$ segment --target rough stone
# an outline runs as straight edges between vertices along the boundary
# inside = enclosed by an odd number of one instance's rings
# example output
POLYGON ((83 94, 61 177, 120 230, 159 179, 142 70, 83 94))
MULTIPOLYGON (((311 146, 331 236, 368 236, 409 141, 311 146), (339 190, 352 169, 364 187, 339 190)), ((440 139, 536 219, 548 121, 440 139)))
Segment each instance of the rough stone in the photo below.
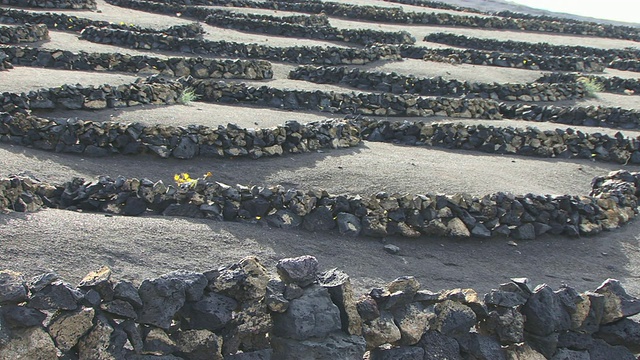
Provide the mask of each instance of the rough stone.
POLYGON ((423 360, 425 355, 424 349, 420 347, 403 346, 399 347, 395 347, 387 349, 378 348, 371 350, 369 360, 423 360))
POLYGON ((618 280, 612 279, 608 279, 596 289, 596 293, 604 295, 604 312, 601 320, 601 324, 608 324, 616 321, 624 317, 628 317, 640 313, 640 300, 628 295, 618 280))
POLYGON ((446 230, 446 234, 452 237, 461 238, 467 238, 471 236, 471 234, 469 230, 462 220, 456 217, 448 222, 446 230))
POLYGON ((426 331, 418 345, 425 351, 424 360, 439 360, 443 359, 456 360, 461 360, 463 359, 460 353, 460 346, 456 340, 443 334, 438 331, 426 331))
POLYGON ((95 314, 95 310, 92 308, 84 308, 73 312, 63 312, 54 317, 50 322, 48 329, 49 333, 52 337, 57 345, 58 348, 64 352, 68 351, 77 344, 79 339, 85 335, 93 326, 93 321, 95 314))
POLYGON ((447 300, 440 303, 436 304, 434 311, 435 311, 436 317, 433 323, 432 329, 436 330, 447 336, 454 336, 468 333, 471 327, 475 325, 476 321, 476 315, 468 306, 449 300, 447 300))
POLYGON ((0 308, 0 316, 8 327, 15 329, 36 326, 40 326, 47 316, 47 315, 35 309, 23 306, 13 305, 5 305, 0 308))
POLYGON ((77 300, 76 294, 74 293, 69 285, 61 281, 56 281, 51 284, 46 286, 40 291, 36 293, 29 299, 28 306, 42 310, 56 309, 67 310, 75 310, 78 306, 76 302, 77 300))
POLYGON ((0 304, 14 303, 16 304, 27 300, 27 289, 25 280, 21 274, 8 270, 2 270, 0 273, 0 304))
POLYGON ((549 335, 554 332, 568 330, 571 326, 571 320, 570 316, 559 297, 550 287, 545 284, 537 287, 527 302, 522 308, 522 314, 526 317, 525 330, 542 337, 549 335))
POLYGON ((143 324, 153 325, 167 330, 171 326, 171 321, 178 310, 184 305, 186 297, 185 290, 186 286, 184 282, 177 278, 165 278, 161 277, 153 280, 144 280, 139 288, 139 294, 143 304, 142 308, 138 311, 138 321, 143 324))
POLYGON ((312 256, 307 255, 295 258, 287 258, 279 260, 276 266, 278 273, 285 283, 294 283, 302 287, 308 286, 316 281, 318 266, 318 262, 316 258, 312 256))
POLYGON ((203 330, 190 330, 182 331, 177 334, 176 344, 178 357, 179 356, 192 360, 223 360, 222 352, 222 347, 223 339, 211 331, 202 329, 203 330))
POLYGON ((363 334, 366 340, 367 346, 370 349, 386 344, 396 344, 401 339, 402 335, 399 328, 395 323, 392 314, 385 311, 383 311, 378 318, 363 323, 363 334))
POLYGON ((9 342, 0 347, 0 359, 23 360, 46 360, 57 359, 57 351, 54 343, 50 336, 40 327, 33 327, 29 328, 14 330, 9 342))
POLYGON ((362 320, 357 309, 354 291, 349 277, 345 272, 336 269, 332 269, 323 273, 318 276, 319 284, 328 289, 329 293, 334 304, 339 307, 342 327, 342 331, 350 335, 362 335, 362 320))
POLYGON ((225 327, 232 319, 234 310, 238 309, 238 304, 234 299, 220 294, 212 293, 208 293, 200 301, 188 305, 185 310, 180 312, 185 318, 188 328, 195 329, 206 329, 212 331, 218 331, 225 327))
POLYGON ((327 359, 344 360, 362 359, 364 355, 366 345, 363 337, 352 335, 351 336, 339 332, 328 334, 324 339, 312 339, 299 341, 275 336, 272 340, 273 352, 273 359, 284 360, 323 360, 327 359))
POLYGON ((435 317, 435 313, 427 311, 424 306, 419 303, 411 303, 393 310, 392 312, 395 322, 401 333, 400 345, 414 345, 419 342, 425 332, 429 330, 429 323, 431 319, 435 317))
POLYGON ((343 235, 354 236, 359 236, 362 230, 361 220, 356 216, 352 214, 343 212, 337 214, 337 218, 336 220, 338 227, 339 233, 343 235))
POLYGON ((331 300, 328 290, 318 285, 313 285, 305 289, 304 296, 290 301, 288 310, 284 313, 276 313, 272 314, 273 322, 273 335, 276 336, 296 340, 304 340, 316 337, 323 337, 341 328, 340 313, 339 309, 331 300))
POLYGON ((611 345, 621 345, 626 347, 631 351, 640 353, 640 324, 636 321, 626 318, 624 318, 614 323, 603 325, 595 335, 597 337, 604 340, 611 345))

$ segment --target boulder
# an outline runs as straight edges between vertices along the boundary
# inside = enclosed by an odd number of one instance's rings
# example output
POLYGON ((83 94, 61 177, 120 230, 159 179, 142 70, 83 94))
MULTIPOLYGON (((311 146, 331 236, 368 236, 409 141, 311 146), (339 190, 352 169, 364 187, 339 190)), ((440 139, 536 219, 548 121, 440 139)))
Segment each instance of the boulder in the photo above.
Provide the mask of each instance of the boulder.
POLYGON ((78 307, 77 303, 78 295, 70 286, 70 285, 58 280, 45 287, 40 291, 32 295, 28 302, 28 306, 38 309, 43 310, 57 309, 64 310, 74 310, 78 307))
POLYGON ((209 279, 209 290, 218 292, 233 298, 240 302, 260 299, 264 297, 266 293, 266 289, 269 278, 266 270, 260 263, 256 257, 250 256, 244 258, 239 262, 215 271, 210 272, 206 275, 209 279))
POLYGON ((435 317, 435 313, 428 311, 421 303, 411 303, 400 307, 396 308, 391 311, 393 315, 395 322, 401 333, 401 338, 399 344, 404 345, 414 345, 419 342, 423 335, 429 328, 429 323, 431 319, 435 317))
POLYGON ((465 305, 449 300, 447 300, 440 303, 436 304, 434 309, 436 317, 431 328, 447 336, 454 336, 467 334, 471 328, 476 322, 476 316, 472 309, 465 305))
POLYGON ((395 324, 394 319, 391 313, 383 311, 378 318, 363 323, 363 334, 366 340, 367 348, 371 349, 386 344, 396 344, 401 339, 402 335, 397 325, 395 324))
POLYGON ((533 334, 544 337, 556 332, 567 330, 571 327, 571 319, 570 315, 564 306, 558 294, 554 293, 548 285, 544 284, 537 287, 527 302, 522 308, 521 312, 526 317, 525 330, 533 334))
POLYGON ((193 360, 223 360, 222 352, 222 347, 223 339, 214 333, 208 330, 200 329, 202 330, 189 330, 177 332, 176 341, 177 355, 186 359, 193 360))
POLYGON ((337 214, 336 224, 337 222, 339 232, 343 235, 353 236, 357 236, 362 232, 362 227, 360 219, 356 216, 352 214, 343 212, 337 214))
POLYGON ((611 345, 621 345, 627 347, 629 350, 640 353, 640 323, 631 319, 625 318, 613 323, 601 326, 598 332, 593 335, 596 337, 604 340, 611 345))
POLYGON ((3 319, 5 324, 10 328, 16 329, 17 328, 23 328, 35 326, 41 326, 43 321, 47 318, 47 315, 39 310, 23 306, 13 305, 5 305, 0 308, 0 323, 3 319))
POLYGON ((232 319, 234 310, 238 307, 238 303, 232 298, 216 293, 208 293, 200 301, 186 305, 181 314, 185 320, 188 329, 206 329, 212 331, 218 331, 225 327, 232 319))
POLYGON ((142 324, 147 324, 156 326, 164 329, 168 329, 174 316, 179 309, 184 305, 186 298, 185 290, 186 286, 184 282, 177 278, 163 277, 151 280, 144 280, 139 288, 139 294, 143 304, 138 313, 138 321, 142 324))
POLYGON ((456 340, 443 334, 438 331, 427 331, 418 344, 424 351, 424 360, 439 360, 443 359, 454 360, 461 360, 463 359, 460 353, 460 346, 456 340))
POLYGON ((400 347, 394 347, 386 349, 384 348, 378 348, 371 350, 369 360, 423 360, 425 355, 424 349, 420 347, 402 346, 400 347))

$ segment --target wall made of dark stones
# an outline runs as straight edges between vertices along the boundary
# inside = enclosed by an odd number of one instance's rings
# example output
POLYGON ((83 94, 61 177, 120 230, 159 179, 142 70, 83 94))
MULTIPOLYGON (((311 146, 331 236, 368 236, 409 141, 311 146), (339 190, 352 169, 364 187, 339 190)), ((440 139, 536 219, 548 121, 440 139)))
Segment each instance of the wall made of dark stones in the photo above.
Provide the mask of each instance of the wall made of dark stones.
POLYGON ((141 33, 114 29, 100 28, 89 26, 82 31, 81 37, 86 40, 94 42, 124 46, 138 49, 174 51, 240 58, 255 58, 304 64, 325 64, 329 65, 364 64, 379 60, 398 60, 400 56, 397 48, 388 46, 374 46, 361 49, 347 48, 306 47, 298 46, 283 48, 251 44, 247 44, 223 41, 211 41, 196 39, 188 39, 171 36, 141 33))
POLYGON ((371 45, 376 43, 397 44, 415 44, 415 39, 407 31, 395 32, 390 32, 365 29, 340 29, 330 26, 326 16, 308 16, 282 17, 263 15, 244 14, 231 11, 179 5, 163 4, 149 1, 127 0, 110 0, 109 3, 118 6, 160 13, 181 13, 185 16, 194 18, 203 21, 212 26, 227 28, 254 33, 264 33, 272 35, 318 39, 330 41, 339 41, 364 45, 371 45), (317 19, 325 19, 325 23, 311 24, 317 19))
POLYGON ((47 26, 41 24, 37 25, 25 24, 27 25, 7 26, 0 26, 0 44, 8 44, 29 43, 47 40, 49 39, 49 32, 47 26))
POLYGON ((550 21, 535 19, 476 16, 470 16, 456 15, 447 13, 405 12, 400 8, 394 8, 363 5, 357 5, 326 1, 284 1, 262 2, 247 0, 169 0, 158 2, 165 3, 187 5, 213 5, 256 8, 261 8, 317 14, 322 13, 332 16, 377 22, 417 24, 508 30, 520 30, 549 33, 561 33, 616 38, 634 40, 640 39, 640 32, 637 28, 624 26, 604 26, 600 24, 557 21, 550 21))
POLYGON ((61 9, 84 9, 97 10, 96 0, 0 0, 0 5, 16 6, 21 7, 38 8, 61 9))
POLYGON ((36 12, 6 8, 0 8, 0 23, 13 24, 29 24, 34 23, 47 26, 47 28, 62 31, 79 32, 88 26, 92 26, 124 30, 135 31, 141 33, 150 33, 161 34, 189 38, 197 38, 201 37, 204 31, 201 25, 196 23, 181 25, 176 25, 163 29, 145 28, 123 22, 119 23, 112 23, 105 21, 95 20, 64 14, 65 13, 36 12))
POLYGON ((640 57, 640 50, 626 49, 605 49, 581 46, 554 45, 546 43, 533 43, 508 40, 504 41, 500 40, 475 38, 448 33, 431 33, 424 38, 425 41, 472 49, 492 51, 519 53, 525 53, 544 54, 556 56, 565 56, 570 55, 584 57, 596 57, 603 58, 606 62, 610 62, 616 59, 636 59, 640 57))
POLYGON ((640 79, 635 78, 622 78, 615 76, 610 77, 591 75, 585 75, 573 73, 553 73, 549 74, 546 74, 536 80, 536 82, 547 83, 572 83, 584 79, 594 82, 602 86, 605 92, 633 95, 640 95, 640 79))
POLYGON ((613 61, 607 66, 614 69, 616 69, 625 71, 629 71, 640 72, 640 60, 636 59, 618 59, 613 61))
POLYGON ((572 82, 566 81, 549 81, 536 83, 520 84, 478 83, 463 82, 456 80, 446 80, 441 77, 421 78, 412 75, 406 76, 395 73, 373 72, 356 68, 338 67, 321 67, 308 65, 298 67, 289 73, 289 79, 308 81, 325 84, 342 84, 365 91, 382 91, 397 94, 412 94, 432 96, 461 96, 467 98, 477 97, 511 101, 558 101, 570 99, 581 98, 585 96, 584 85, 576 80, 572 82))
POLYGON ((526 278, 515 278, 482 296, 472 289, 457 289, 434 292, 422 288, 416 277, 405 275, 358 297, 348 274, 338 269, 321 271, 316 257, 306 255, 277 261, 275 271, 266 269, 255 256, 245 257, 236 263, 201 272, 178 270, 135 285, 127 280, 115 280, 107 265, 88 274, 75 287, 52 271, 30 278, 10 270, 1 270, 0 317, 3 324, 1 358, 56 358, 57 353, 69 358, 131 359, 148 358, 148 354, 171 359, 283 360, 311 358, 323 360, 388 359, 421 360, 427 358, 481 358, 490 359, 527 358, 531 359, 576 358, 635 360, 640 324, 631 317, 640 311, 640 300, 629 295, 618 280, 608 278, 595 290, 581 293, 566 284, 555 291, 544 283, 534 288, 526 278))
POLYGON ((444 62, 458 64, 470 64, 488 66, 519 68, 534 70, 563 71, 596 72, 602 72, 605 68, 605 64, 603 58, 593 57, 537 55, 527 52, 518 54, 493 51, 487 51, 471 49, 435 49, 423 47, 402 45, 400 51, 403 58, 422 59, 428 61, 444 62))
POLYGON ((506 104, 502 103, 500 106, 500 114, 506 118, 513 119, 521 119, 529 121, 545 121, 570 125, 574 125, 604 127, 624 129, 638 129, 640 126, 640 111, 633 109, 624 109, 617 107, 588 106, 586 107, 580 106, 566 107, 550 105, 513 104, 506 104))
POLYGON ((191 76, 198 78, 228 78, 260 80, 273 78, 273 73, 271 63, 261 60, 220 60, 197 58, 170 58, 164 59, 143 55, 134 56, 117 53, 87 53, 83 52, 75 53, 69 51, 0 45, 0 56, 14 65, 23 66, 31 66, 72 70, 113 71, 135 73, 141 72, 146 74, 155 73, 170 77, 191 76))

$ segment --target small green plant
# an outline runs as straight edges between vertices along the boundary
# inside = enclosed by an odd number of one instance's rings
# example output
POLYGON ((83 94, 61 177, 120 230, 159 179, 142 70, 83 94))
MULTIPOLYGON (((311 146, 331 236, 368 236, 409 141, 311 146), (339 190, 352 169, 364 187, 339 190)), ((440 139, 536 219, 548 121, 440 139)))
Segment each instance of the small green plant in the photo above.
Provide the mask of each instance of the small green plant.
POLYGON ((183 105, 188 105, 192 102, 199 99, 201 97, 200 96, 196 94, 194 89, 190 87, 186 87, 180 94, 178 100, 179 103, 183 105))
POLYGON ((596 98, 598 97, 597 93, 605 91, 603 84, 593 78, 589 77, 581 77, 576 80, 584 85, 585 92, 585 96, 592 98, 596 98))

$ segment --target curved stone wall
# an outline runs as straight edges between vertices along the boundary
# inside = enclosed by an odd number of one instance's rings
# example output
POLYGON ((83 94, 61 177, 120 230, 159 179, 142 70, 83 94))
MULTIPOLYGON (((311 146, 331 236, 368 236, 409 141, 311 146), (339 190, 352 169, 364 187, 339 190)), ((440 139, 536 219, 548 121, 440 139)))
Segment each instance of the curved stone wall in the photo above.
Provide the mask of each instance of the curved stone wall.
POLYGON ((560 84, 556 81, 543 83, 515 84, 481 83, 472 83, 455 80, 446 80, 441 77, 421 78, 412 75, 407 76, 394 73, 372 72, 357 68, 335 67, 300 66, 290 72, 289 79, 310 81, 316 83, 327 84, 342 84, 365 91, 375 90, 400 94, 413 94, 435 96, 461 96, 467 98, 477 97, 496 100, 517 101, 558 101, 585 97, 584 85, 575 80, 572 82, 564 81, 560 84))
POLYGON ((305 47, 298 46, 283 48, 253 44, 249 44, 221 41, 213 41, 183 38, 153 34, 140 33, 115 29, 99 28, 90 26, 83 29, 81 35, 82 39, 98 43, 110 44, 138 49, 177 51, 200 54, 210 54, 221 56, 244 58, 256 58, 305 64, 316 63, 337 65, 346 64, 364 64, 379 60, 398 60, 400 56, 396 47, 380 46, 373 46, 362 49, 346 48, 305 47))
POLYGON ((509 18, 493 16, 464 16, 445 13, 405 12, 400 8, 395 8, 348 4, 329 1, 277 1, 269 2, 246 0, 165 0, 157 2, 165 4, 194 5, 211 5, 241 7, 260 8, 317 14, 324 13, 329 16, 333 16, 366 21, 392 23, 422 24, 433 25, 508 30, 521 30, 548 33, 562 33, 625 39, 638 41, 640 37, 640 32, 637 28, 622 26, 605 26, 593 23, 582 23, 520 18, 509 18))
POLYGON ((36 25, 26 24, 28 25, 8 26, 0 26, 0 44, 8 44, 29 43, 47 40, 49 39, 49 31, 45 24, 36 25))
POLYGON ((490 39, 475 38, 448 33, 431 33, 424 38, 424 41, 480 50, 520 53, 527 53, 544 54, 556 56, 564 56, 571 55, 583 57, 598 57, 604 59, 605 62, 610 62, 617 59, 636 59, 640 58, 640 50, 636 49, 605 49, 582 46, 553 45, 546 43, 534 43, 509 40, 505 41, 490 39))
POLYGON ((633 109, 627 109, 598 106, 590 106, 586 107, 576 106, 568 107, 549 105, 516 104, 512 105, 504 103, 500 105, 500 114, 506 118, 515 119, 521 119, 531 121, 546 121, 564 124, 615 128, 624 129, 638 129, 640 126, 640 111, 633 109))
POLYGON ((127 280, 115 280, 109 267, 103 267, 86 275, 76 287, 50 272, 31 278, 10 270, 0 271, 0 290, 3 346, 0 350, 1 358, 56 358, 57 354, 84 359, 144 359, 150 356, 171 359, 264 360, 332 359, 339 360, 372 359, 402 359, 406 360, 479 358, 502 359, 586 358, 636 360, 632 351, 638 351, 638 332, 640 324, 631 317, 640 311, 640 300, 629 295, 618 280, 608 279, 595 290, 581 293, 566 284, 555 291, 545 283, 533 288, 526 278, 515 278, 482 296, 472 289, 457 289, 434 292, 424 289, 413 276, 404 276, 358 297, 347 274, 337 269, 320 272, 318 260, 314 256, 280 259, 275 265, 277 273, 264 267, 256 257, 246 257, 236 263, 202 272, 178 270, 153 279, 146 279, 138 286, 127 280))
POLYGON ((553 73, 551 74, 546 74, 536 80, 536 82, 547 83, 573 83, 582 78, 588 79, 602 86, 605 92, 625 94, 628 95, 640 95, 640 79, 626 78, 622 78, 615 76, 610 77, 591 75, 585 75, 573 73, 553 73))
POLYGON ((519 68, 533 70, 566 71, 593 72, 602 72, 605 68, 604 59, 596 57, 565 56, 538 55, 527 52, 518 54, 505 52, 476 50, 472 49, 435 49, 423 47, 402 45, 400 51, 403 58, 422 59, 428 61, 444 62, 457 64, 461 63, 488 66, 519 68))
POLYGON ((197 78, 226 78, 259 80, 274 78, 271 63, 263 60, 220 60, 197 58, 169 58, 165 59, 142 55, 128 55, 116 53, 74 53, 70 51, 0 45, 0 57, 14 65, 25 66, 34 66, 59 69, 74 70, 113 71, 133 73, 155 73, 171 77, 190 76, 197 78))
POLYGON ((625 71, 629 71, 640 72, 640 60, 636 59, 618 59, 613 61, 609 64, 610 69, 611 68, 625 71))
POLYGON ((73 9, 82 9, 97 10, 96 0, 24 0, 0 0, 0 4, 3 5, 23 7, 36 8, 73 9))

